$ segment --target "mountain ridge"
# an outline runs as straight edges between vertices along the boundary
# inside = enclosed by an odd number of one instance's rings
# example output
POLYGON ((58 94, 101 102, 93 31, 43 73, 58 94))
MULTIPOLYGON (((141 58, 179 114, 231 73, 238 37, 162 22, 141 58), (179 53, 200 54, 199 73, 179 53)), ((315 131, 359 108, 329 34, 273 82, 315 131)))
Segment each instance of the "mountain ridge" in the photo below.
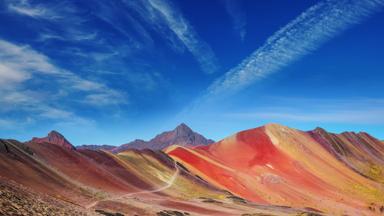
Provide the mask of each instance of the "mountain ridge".
MULTIPOLYGON (((384 146, 382 142, 365 132, 353 132, 331 133, 319 127, 309 131, 303 131, 272 123, 263 126, 241 131, 231 135, 217 142, 205 145, 170 145, 161 151, 148 149, 130 149, 115 153, 93 149, 72 148, 69 141, 60 133, 53 131, 46 137, 33 139, 25 143, 20 143, 15 140, 0 140, 0 184, 8 179, 35 191, 75 203, 86 209, 116 210, 125 214, 152 215, 164 208, 175 207, 200 214, 217 215, 239 215, 239 211, 243 213, 256 212, 277 215, 285 215, 282 211, 301 212, 310 211, 314 213, 329 215, 378 215, 384 213, 384 146), (146 209, 154 204, 157 208, 149 213, 146 209), (136 204, 144 209, 133 207, 131 203, 136 204), (276 206, 288 206, 287 210, 276 206), (159 203, 153 203, 157 199, 163 200, 159 203), (233 210, 232 206, 236 206, 237 210, 233 210), (181 197, 184 201, 178 202, 181 197)), ((173 130, 161 133, 152 139, 166 146, 174 141, 178 144, 179 140, 195 141, 194 133, 188 126, 181 124, 173 130)), ((137 139, 137 143, 146 144, 146 141, 137 139)))
POLYGON ((104 213, 108 215, 221 215, 243 215, 250 212, 267 215, 296 215, 304 213, 313 213, 313 211, 305 209, 287 208, 276 206, 267 206, 255 205, 243 199, 209 184, 205 180, 191 172, 162 151, 132 149, 116 154, 105 151, 82 149, 69 149, 64 146, 50 143, 45 141, 21 143, 15 140, 0 140, 0 188, 2 192, 0 199, 1 206, 0 213, 6 215, 10 212, 32 215, 48 214, 60 210, 56 215, 64 215, 64 211, 67 215, 100 215, 96 213, 104 213), (41 202, 40 196, 45 196, 46 202, 41 202))
POLYGON ((128 149, 144 149, 146 148, 154 150, 159 150, 164 149, 172 145, 177 144, 184 146, 190 146, 207 145, 213 143, 214 141, 206 138, 202 135, 194 131, 184 123, 181 123, 174 129, 170 131, 166 131, 161 133, 157 135, 153 138, 147 141, 140 139, 136 139, 130 142, 119 146, 112 150, 113 153, 116 153, 124 151, 128 149))
POLYGON ((98 145, 96 144, 82 144, 84 145, 80 145, 76 146, 76 149, 81 149, 98 150, 106 150, 108 151, 113 149, 117 147, 116 146, 105 144, 98 145))
POLYGON ((56 145, 63 147, 67 149, 74 150, 77 148, 69 142, 62 134, 54 130, 51 130, 46 137, 39 138, 35 137, 34 137, 29 141, 26 142, 29 143, 48 143, 56 145))
POLYGON ((384 181, 384 146, 379 140, 364 132, 345 132, 338 134, 329 133, 323 129, 317 128, 311 131, 303 131, 272 123, 259 127, 241 131, 210 145, 191 148, 176 145, 166 148, 165 152, 188 169, 205 179, 211 184, 228 191, 238 196, 258 203, 287 206, 302 207, 307 207, 333 215, 338 215, 342 214, 353 215, 363 214, 370 215, 384 212, 384 208, 381 204, 384 200, 384 191, 382 185, 384 181))

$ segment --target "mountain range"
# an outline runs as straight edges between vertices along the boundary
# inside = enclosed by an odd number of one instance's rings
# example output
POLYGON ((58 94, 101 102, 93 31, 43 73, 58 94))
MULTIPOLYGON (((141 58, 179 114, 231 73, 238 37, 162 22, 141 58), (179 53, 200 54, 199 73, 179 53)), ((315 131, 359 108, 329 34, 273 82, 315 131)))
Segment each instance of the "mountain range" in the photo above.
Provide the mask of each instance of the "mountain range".
POLYGON ((164 151, 177 161, 200 176, 213 185, 231 192, 238 196, 257 203, 297 207, 305 206, 334 215, 374 215, 369 209, 374 209, 383 213, 384 209, 382 205, 384 198, 383 184, 384 180, 384 144, 366 133, 359 133, 347 132, 340 134, 331 134, 320 128, 306 132, 275 124, 269 124, 262 127, 240 132, 211 145, 188 148, 177 146, 171 147, 164 151))
POLYGON ((302 131, 276 124, 269 124, 256 128, 239 132, 214 143, 193 131, 186 124, 181 124, 174 130, 162 133, 149 141, 136 142, 112 148, 108 146, 81 146, 75 147, 62 135, 54 131, 50 132, 46 138, 35 138, 25 143, 14 140, 0 139, 0 215, 26 214, 65 215, 380 215, 384 214, 384 143, 366 133, 345 132, 340 134, 330 133, 323 129, 317 128, 311 131, 302 131))
MULTIPOLYGON (((118 153, 130 149, 144 149, 161 150, 166 148, 172 145, 177 145, 181 146, 190 147, 202 145, 207 145, 215 142, 214 141, 206 138, 200 134, 194 131, 184 123, 182 123, 172 130, 164 132, 155 136, 155 137, 148 141, 137 139, 128 143, 119 146, 105 145, 81 145, 76 148, 83 149, 89 149, 96 150, 101 149, 110 151, 114 153, 118 153)), ((55 132, 51 132, 48 136, 42 139, 50 139, 50 134, 55 132)))
POLYGON ((206 138, 200 134, 195 132, 189 127, 183 123, 179 125, 173 130, 164 132, 156 136, 152 139, 148 141, 137 139, 131 142, 122 145, 118 147, 111 150, 112 152, 116 153, 124 151, 128 149, 146 149, 159 150, 164 149, 172 145, 177 145, 181 146, 190 147, 202 145, 207 145, 213 143, 214 141, 206 138))

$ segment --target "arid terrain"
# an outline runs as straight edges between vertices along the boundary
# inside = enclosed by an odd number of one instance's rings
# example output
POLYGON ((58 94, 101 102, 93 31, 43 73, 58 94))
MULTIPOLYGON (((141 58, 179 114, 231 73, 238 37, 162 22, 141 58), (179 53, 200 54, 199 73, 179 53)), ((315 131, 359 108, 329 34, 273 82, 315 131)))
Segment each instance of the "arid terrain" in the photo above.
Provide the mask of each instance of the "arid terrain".
MULTIPOLYGON (((180 146, 173 143, 162 150, 153 150, 147 143, 147 148, 129 149, 115 153, 110 149, 90 147, 77 148, 57 132, 51 132, 46 138, 35 138, 25 144, 15 140, 0 140, 0 215, 219 215, 241 215, 245 216, 258 215, 379 215, 384 214, 384 156, 384 144, 365 133, 353 133, 331 134, 320 128, 305 132, 274 124, 269 125, 237 133, 218 142, 187 145, 183 141, 180 146)), ((184 125, 175 129, 176 133, 168 132, 166 138, 162 138, 162 143, 172 143, 165 139, 178 140, 193 137, 187 133, 195 133, 184 125)), ((207 140, 199 134, 201 140, 207 140)), ((157 145, 152 140, 150 145, 157 145)))

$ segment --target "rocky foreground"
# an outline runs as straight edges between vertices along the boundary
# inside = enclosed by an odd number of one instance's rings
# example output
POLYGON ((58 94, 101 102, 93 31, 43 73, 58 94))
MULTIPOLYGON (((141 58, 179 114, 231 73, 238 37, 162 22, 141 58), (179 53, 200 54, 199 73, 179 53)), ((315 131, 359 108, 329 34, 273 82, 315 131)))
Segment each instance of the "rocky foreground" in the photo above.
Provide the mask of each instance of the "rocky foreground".
POLYGON ((0 178, 0 215, 29 215, 33 216, 44 215, 87 215, 96 215, 74 204, 72 204, 67 201, 60 200, 53 197, 42 194, 39 194, 35 192, 31 192, 28 188, 22 186, 14 182, 0 178))

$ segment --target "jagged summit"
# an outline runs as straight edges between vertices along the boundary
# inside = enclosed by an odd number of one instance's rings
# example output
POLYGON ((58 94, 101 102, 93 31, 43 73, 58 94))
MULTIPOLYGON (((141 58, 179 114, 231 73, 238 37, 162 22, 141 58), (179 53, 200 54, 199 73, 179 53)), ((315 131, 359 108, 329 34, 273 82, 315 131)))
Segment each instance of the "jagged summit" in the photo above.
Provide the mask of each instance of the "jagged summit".
POLYGON ((54 130, 50 131, 46 137, 39 138, 35 137, 30 141, 28 142, 35 143, 48 143, 57 145, 67 149, 74 150, 75 150, 75 147, 60 133, 54 130))
POLYGON ((192 131, 192 129, 184 123, 182 123, 178 125, 175 129, 175 130, 180 131, 192 131))
POLYGON ((164 149, 172 145, 190 146, 207 145, 213 143, 214 141, 206 138, 200 134, 195 132, 188 126, 184 123, 179 124, 174 130, 164 132, 156 136, 152 139, 148 141, 137 139, 129 143, 120 146, 112 150, 112 151, 116 153, 129 149, 146 149, 159 150, 164 149))
POLYGON ((52 139, 56 138, 60 138, 65 139, 65 138, 62 134, 55 130, 53 130, 48 133, 48 138, 54 138, 52 139))

